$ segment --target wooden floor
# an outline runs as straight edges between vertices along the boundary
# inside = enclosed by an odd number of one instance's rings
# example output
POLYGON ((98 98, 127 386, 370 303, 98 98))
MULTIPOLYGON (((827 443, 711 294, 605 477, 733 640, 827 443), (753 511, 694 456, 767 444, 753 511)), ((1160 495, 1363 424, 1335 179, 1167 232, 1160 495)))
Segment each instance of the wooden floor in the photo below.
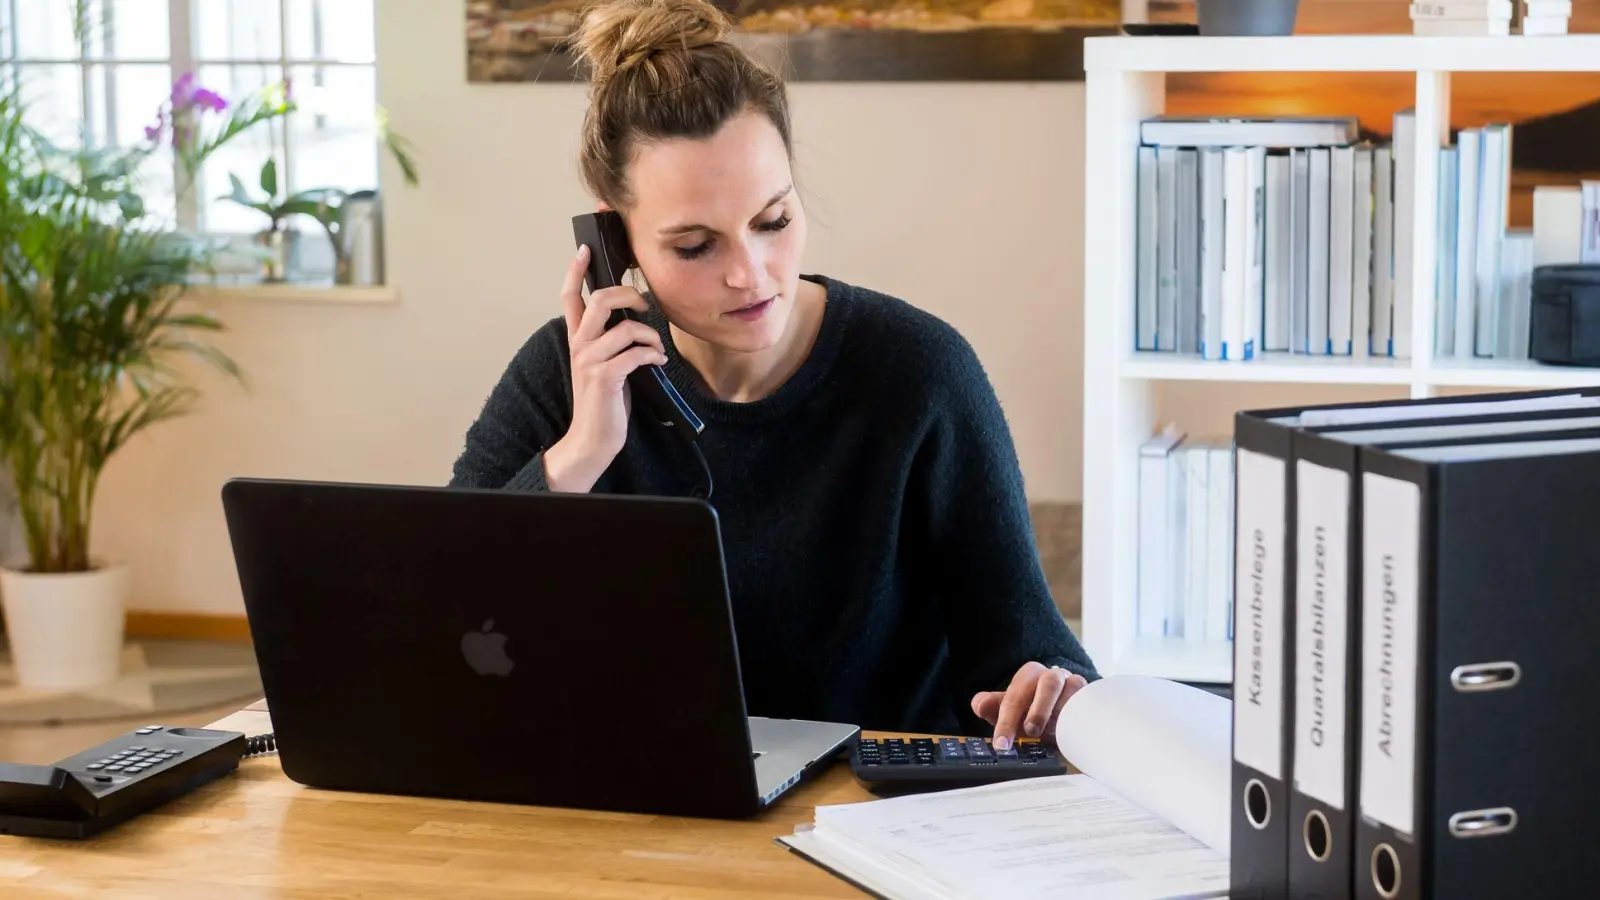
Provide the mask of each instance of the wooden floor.
POLYGON ((170 726, 203 726, 232 713, 249 704, 242 702, 231 702, 223 706, 176 715, 162 716, 158 722, 139 719, 74 725, 0 728, 0 762, 32 764, 49 764, 146 724, 158 724, 170 726))
MULTIPOLYGON (((1168 76, 1166 112, 1177 115, 1229 114, 1258 115, 1357 115, 1364 128, 1387 136, 1394 113, 1414 103, 1414 78, 1404 73, 1185 73, 1168 76)), ((1454 128, 1479 126, 1491 122, 1520 122, 1600 101, 1600 73, 1460 73, 1451 76, 1451 124, 1454 128)), ((1406 0, 1302 0, 1296 22, 1296 33, 1314 34, 1412 33, 1406 0)), ((1510 225, 1523 228, 1531 225, 1531 191, 1536 184, 1572 184, 1579 178, 1571 173, 1514 172, 1510 225)), ((1575 0, 1569 30, 1575 33, 1600 33, 1600 0, 1575 0)), ((1195 21, 1194 3, 1152 2, 1149 15, 1152 21, 1195 21)), ((1594 149, 1595 170, 1600 171, 1600 148, 1594 149)))

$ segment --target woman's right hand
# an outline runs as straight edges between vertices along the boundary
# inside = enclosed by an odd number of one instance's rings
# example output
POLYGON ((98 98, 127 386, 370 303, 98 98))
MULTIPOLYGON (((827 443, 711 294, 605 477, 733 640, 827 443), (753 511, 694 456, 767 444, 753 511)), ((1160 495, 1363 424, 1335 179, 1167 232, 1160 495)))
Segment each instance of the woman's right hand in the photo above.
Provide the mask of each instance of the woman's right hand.
POLYGON ((667 361, 660 333, 643 322, 626 320, 607 330, 606 323, 613 310, 627 308, 645 312, 649 305, 636 289, 624 285, 596 290, 585 303, 582 292, 589 256, 589 249, 582 245, 567 272, 562 294, 571 362, 573 394, 573 418, 566 435, 545 452, 546 480, 552 491, 583 492, 590 490, 625 444, 631 404, 626 380, 629 373, 643 364, 665 365, 667 361))

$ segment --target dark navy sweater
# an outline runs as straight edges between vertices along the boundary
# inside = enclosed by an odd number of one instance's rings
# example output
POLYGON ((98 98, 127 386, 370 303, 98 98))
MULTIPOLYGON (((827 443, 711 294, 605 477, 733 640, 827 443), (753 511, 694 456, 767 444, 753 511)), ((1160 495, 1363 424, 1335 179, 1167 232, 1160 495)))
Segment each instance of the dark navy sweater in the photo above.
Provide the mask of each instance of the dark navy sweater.
MULTIPOLYGON (((1030 659, 1098 678, 1090 660, 1052 602, 1038 556, 1014 445, 999 402, 971 345, 947 323, 899 299, 822 277, 805 276, 828 289, 823 321, 809 357, 789 380, 765 399, 744 403, 716 400, 673 347, 666 324, 654 306, 645 318, 664 336, 672 382, 706 423, 700 442, 715 483, 711 499, 721 526, 748 710, 753 715, 846 722, 866 728, 941 733, 987 733, 969 707, 974 692, 1005 689, 1014 673, 1030 659)), ((564 320, 556 317, 530 336, 491 392, 454 467, 452 485, 546 491, 542 452, 565 434, 572 415, 571 371, 564 320)), ((634 414, 625 447, 592 489, 596 492, 685 496, 703 482, 702 468, 690 450, 645 415, 634 414)))

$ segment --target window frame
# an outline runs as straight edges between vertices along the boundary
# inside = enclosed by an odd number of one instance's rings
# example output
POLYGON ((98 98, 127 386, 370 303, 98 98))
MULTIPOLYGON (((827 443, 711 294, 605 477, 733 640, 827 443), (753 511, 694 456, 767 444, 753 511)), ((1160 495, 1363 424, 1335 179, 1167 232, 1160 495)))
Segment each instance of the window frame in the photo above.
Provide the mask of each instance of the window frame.
MULTIPOLYGON (((168 13, 168 57, 117 57, 114 44, 116 8, 114 0, 98 0, 100 10, 109 26, 99 48, 88 30, 78 38, 75 58, 37 58, 21 56, 19 31, 15 26, 23 0, 0 0, 0 38, 7 45, 0 48, 0 65, 19 79, 31 68, 77 66, 80 73, 80 98, 84 129, 97 146, 106 146, 116 135, 116 73, 121 66, 167 66, 169 85, 181 72, 199 72, 203 66, 276 70, 280 79, 286 79, 295 68, 343 68, 372 70, 376 84, 376 52, 370 61, 290 56, 290 0, 277 0, 280 39, 277 56, 245 57, 211 57, 198 54, 194 36, 195 0, 164 0, 168 13), (103 79, 98 103, 92 81, 97 67, 103 79)), ((296 116, 313 114, 300 111, 258 127, 272 128, 278 163, 278 176, 286 192, 295 182, 296 152, 290 137, 290 121, 296 116)), ((175 224, 184 230, 201 231, 197 184, 175 198, 175 224)), ((180 163, 174 156, 172 174, 174 187, 181 181, 180 163)), ((372 149, 375 161, 382 155, 375 134, 372 149)), ((220 237, 247 236, 230 232, 205 232, 220 237)), ((313 13, 324 0, 310 0, 313 13)), ((383 167, 375 166, 380 182, 383 167)))

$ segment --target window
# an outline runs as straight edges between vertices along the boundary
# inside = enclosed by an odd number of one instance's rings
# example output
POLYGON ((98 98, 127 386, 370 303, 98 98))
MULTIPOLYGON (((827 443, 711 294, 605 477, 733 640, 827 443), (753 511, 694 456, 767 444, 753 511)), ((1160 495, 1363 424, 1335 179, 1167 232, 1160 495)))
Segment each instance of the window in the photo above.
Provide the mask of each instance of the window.
MULTIPOLYGON (((174 197, 178 166, 170 149, 151 158, 145 173, 153 215, 184 227, 221 235, 251 235, 269 225, 265 214, 222 198, 231 192, 230 175, 236 175, 252 193, 260 194, 260 170, 269 157, 276 160, 282 196, 309 188, 334 187, 352 190, 377 187, 379 150, 376 128, 374 0, 0 0, 0 86, 18 85, 32 121, 56 142, 71 146, 131 146, 143 140, 178 77, 193 72, 197 83, 231 102, 286 79, 297 110, 284 119, 265 123, 231 141, 206 160, 193 191, 174 197)), ((331 270, 331 254, 315 249, 328 240, 315 221, 302 216, 290 222, 308 246, 302 260, 331 270)))

